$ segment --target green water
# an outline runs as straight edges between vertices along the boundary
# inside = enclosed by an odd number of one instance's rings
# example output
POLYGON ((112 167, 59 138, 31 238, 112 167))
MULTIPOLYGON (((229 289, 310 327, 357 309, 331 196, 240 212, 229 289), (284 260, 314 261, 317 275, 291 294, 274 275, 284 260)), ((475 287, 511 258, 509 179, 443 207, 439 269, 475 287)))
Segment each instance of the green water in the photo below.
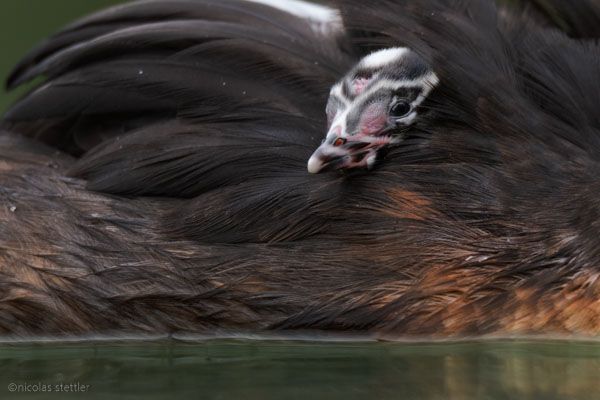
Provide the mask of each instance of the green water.
POLYGON ((0 399, 182 399, 187 398, 210 399, 378 399, 516 399, 571 400, 600 398, 600 343, 545 341, 541 342, 501 341, 449 343, 346 343, 222 340, 189 343, 170 341, 128 343, 44 344, 0 345, 0 399), (38 392, 43 386, 53 388, 51 393, 38 392), (55 392, 67 387, 80 392, 55 392), (17 385, 17 391, 9 392, 11 382, 17 385))

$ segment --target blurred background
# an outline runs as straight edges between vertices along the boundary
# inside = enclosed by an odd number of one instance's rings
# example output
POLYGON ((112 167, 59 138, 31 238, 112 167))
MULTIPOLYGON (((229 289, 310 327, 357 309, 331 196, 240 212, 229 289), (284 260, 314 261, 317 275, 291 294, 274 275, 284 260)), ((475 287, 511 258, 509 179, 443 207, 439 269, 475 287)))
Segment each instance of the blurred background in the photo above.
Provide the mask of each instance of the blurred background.
POLYGON ((71 22, 76 18, 107 6, 125 2, 121 0, 5 0, 0 2, 0 48, 2 52, 0 59, 0 79, 2 83, 2 91, 0 95, 0 113, 4 112, 8 105, 28 90, 25 86, 7 94, 4 88, 4 81, 11 69, 30 48, 66 24, 71 22))

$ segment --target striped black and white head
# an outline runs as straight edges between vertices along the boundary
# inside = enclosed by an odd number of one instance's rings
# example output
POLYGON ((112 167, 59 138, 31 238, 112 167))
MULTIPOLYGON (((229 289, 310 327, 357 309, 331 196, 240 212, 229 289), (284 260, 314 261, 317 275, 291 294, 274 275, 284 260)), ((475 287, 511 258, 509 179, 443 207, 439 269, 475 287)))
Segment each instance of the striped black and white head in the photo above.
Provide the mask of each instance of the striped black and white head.
POLYGON ((399 143, 408 127, 418 119, 420 106, 438 83, 438 78, 422 58, 408 48, 389 48, 372 53, 364 58, 340 81, 332 87, 326 110, 328 121, 328 132, 326 138, 308 161, 308 172, 318 173, 327 169, 371 168, 375 163, 379 150, 392 144, 399 143))

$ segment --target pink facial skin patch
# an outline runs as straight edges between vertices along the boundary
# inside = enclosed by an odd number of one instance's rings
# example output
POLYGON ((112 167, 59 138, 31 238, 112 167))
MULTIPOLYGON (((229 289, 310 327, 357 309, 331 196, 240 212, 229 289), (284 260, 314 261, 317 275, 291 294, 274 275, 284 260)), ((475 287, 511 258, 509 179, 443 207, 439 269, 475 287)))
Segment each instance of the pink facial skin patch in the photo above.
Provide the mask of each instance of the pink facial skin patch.
POLYGON ((368 86, 372 79, 372 76, 366 76, 362 77, 359 77, 355 78, 352 82, 352 87, 353 95, 356 96, 360 95, 365 89, 368 86))
POLYGON ((388 115, 387 108, 384 103, 373 103, 366 107, 366 108, 361 115, 358 127, 358 136, 364 136, 375 135, 383 132, 387 126, 388 122, 388 115))

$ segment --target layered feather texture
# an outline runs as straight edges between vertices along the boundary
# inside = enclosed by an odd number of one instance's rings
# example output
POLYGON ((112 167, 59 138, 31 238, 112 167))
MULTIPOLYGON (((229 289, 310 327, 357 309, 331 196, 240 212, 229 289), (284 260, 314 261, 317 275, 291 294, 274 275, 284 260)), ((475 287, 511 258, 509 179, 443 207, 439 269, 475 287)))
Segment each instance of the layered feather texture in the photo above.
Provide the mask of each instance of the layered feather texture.
POLYGON ((88 17, 54 36, 25 58, 8 80, 11 87, 42 73, 48 80, 11 109, 1 124, 8 130, 0 144, 2 195, 8 205, 0 234, 5 292, 0 313, 0 330, 22 334, 109 331, 177 332, 222 329, 336 329, 389 334, 578 333, 597 334, 600 330, 598 267, 600 261, 599 130, 597 111, 600 48, 596 42, 572 37, 508 10, 500 12, 492 1, 345 1, 339 5, 348 34, 325 35, 301 18, 261 4, 232 1, 176 1, 140 1, 88 17), (423 105, 423 111, 401 145, 390 149, 374 171, 349 174, 308 175, 304 165, 326 130, 324 106, 329 86, 339 79, 365 50, 406 45, 424 57, 440 77, 440 84, 423 105), (49 146, 38 145, 14 133, 26 135, 49 146))

